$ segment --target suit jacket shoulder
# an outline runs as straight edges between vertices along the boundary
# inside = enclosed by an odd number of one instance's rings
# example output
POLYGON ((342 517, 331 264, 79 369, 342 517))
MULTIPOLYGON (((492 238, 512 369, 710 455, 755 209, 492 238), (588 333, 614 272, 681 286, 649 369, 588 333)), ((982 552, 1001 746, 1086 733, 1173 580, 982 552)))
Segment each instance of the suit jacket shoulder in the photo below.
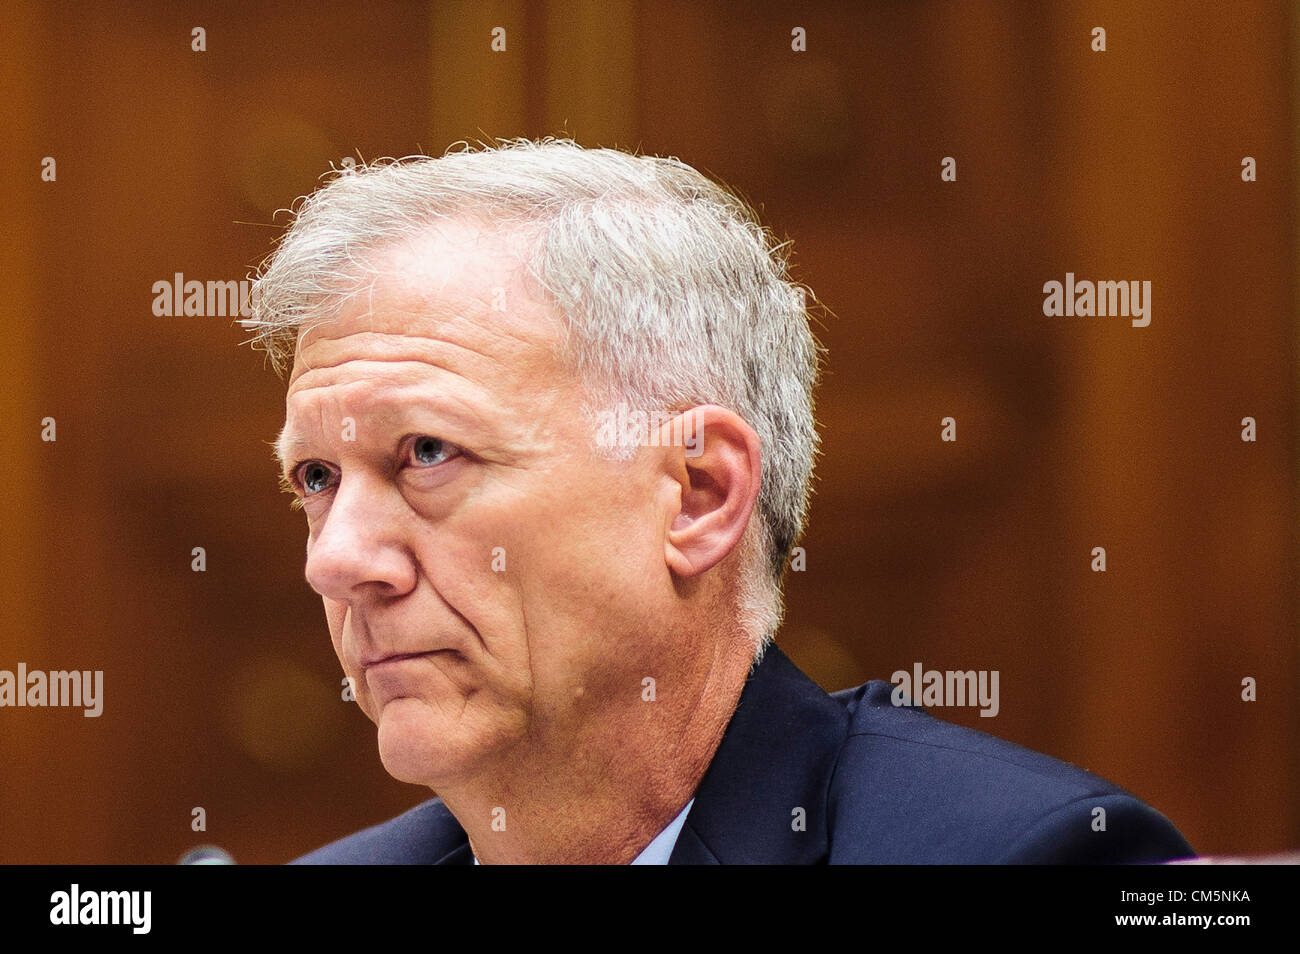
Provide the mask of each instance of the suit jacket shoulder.
POLYGON ((849 713, 849 726, 830 788, 836 826, 829 861, 891 863, 1138 863, 1193 856, 1194 852, 1168 819, 1121 788, 1078 767, 972 729, 945 722, 919 709, 892 705, 892 684, 875 681, 832 695, 849 713))

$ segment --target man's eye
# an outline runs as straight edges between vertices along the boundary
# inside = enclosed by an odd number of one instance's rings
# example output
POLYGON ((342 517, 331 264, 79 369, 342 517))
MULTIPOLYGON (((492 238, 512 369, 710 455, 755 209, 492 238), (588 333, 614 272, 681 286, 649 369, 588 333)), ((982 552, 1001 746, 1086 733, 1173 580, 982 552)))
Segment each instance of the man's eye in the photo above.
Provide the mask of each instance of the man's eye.
POLYGON ((299 479, 306 495, 313 495, 328 489, 333 477, 332 471, 325 465, 319 462, 307 462, 299 468, 299 479))
POLYGON ((440 439, 429 436, 419 436, 414 439, 411 448, 411 458, 420 465, 432 466, 441 463, 456 456, 460 452, 455 446, 440 439))

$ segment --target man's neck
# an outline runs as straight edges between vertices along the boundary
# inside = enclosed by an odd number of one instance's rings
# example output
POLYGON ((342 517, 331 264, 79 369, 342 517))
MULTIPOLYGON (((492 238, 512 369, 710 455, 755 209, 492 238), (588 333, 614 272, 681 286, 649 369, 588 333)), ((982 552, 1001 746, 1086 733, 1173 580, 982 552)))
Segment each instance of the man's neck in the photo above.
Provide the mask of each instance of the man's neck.
POLYGON ((626 864, 634 859, 680 812, 694 794, 719 745, 748 675, 752 654, 742 642, 734 640, 719 647, 691 673, 684 674, 680 689, 660 692, 653 702, 641 702, 611 718, 599 719, 581 739, 566 738, 560 748, 512 751, 502 771, 453 788, 438 788, 438 794, 468 834, 475 857, 482 863, 626 864))

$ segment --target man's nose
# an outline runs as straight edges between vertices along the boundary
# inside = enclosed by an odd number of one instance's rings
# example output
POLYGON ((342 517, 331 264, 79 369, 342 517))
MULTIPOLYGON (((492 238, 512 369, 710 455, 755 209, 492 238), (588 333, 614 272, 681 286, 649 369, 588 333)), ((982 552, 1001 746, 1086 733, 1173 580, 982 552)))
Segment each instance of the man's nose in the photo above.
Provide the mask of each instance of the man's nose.
POLYGON ((342 477, 322 523, 308 543, 305 575, 312 588, 322 596, 341 601, 351 601, 365 596, 394 597, 410 592, 416 584, 416 570, 408 548, 399 531, 404 522, 395 511, 399 509, 383 490, 358 477, 342 477))

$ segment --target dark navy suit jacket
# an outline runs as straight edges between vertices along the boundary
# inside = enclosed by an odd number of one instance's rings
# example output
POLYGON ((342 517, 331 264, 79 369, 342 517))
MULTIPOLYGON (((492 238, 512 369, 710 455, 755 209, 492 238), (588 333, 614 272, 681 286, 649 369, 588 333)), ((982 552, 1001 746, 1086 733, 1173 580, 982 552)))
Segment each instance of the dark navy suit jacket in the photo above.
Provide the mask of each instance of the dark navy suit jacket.
MULTIPOLYGON (((853 864, 1146 863, 1193 856, 1193 850, 1164 816, 1113 784, 1073 766, 971 729, 940 721, 920 709, 891 705, 892 684, 876 681, 828 696, 773 645, 749 678, 717 752, 701 781, 669 862, 673 864, 853 864)), ((436 797, 392 820, 336 841, 292 862, 304 864, 471 864, 472 856, 465 831, 436 797)))

